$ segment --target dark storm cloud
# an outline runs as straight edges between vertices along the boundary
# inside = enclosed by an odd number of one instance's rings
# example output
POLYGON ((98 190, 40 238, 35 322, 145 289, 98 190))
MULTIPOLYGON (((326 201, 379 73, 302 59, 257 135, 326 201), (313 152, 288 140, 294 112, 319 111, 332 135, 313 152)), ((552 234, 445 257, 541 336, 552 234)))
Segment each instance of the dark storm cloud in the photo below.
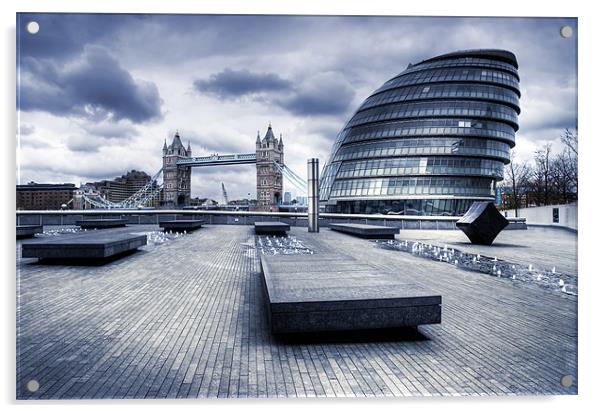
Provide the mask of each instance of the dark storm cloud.
POLYGON ((237 98, 242 96, 264 92, 270 92, 286 90, 291 88, 292 82, 282 78, 274 73, 253 73, 245 69, 239 70, 226 69, 218 73, 212 74, 208 80, 195 80, 194 85, 195 89, 201 93, 207 92, 223 98, 237 98))
POLYGON ((63 59, 81 54, 86 44, 97 44, 101 42, 113 42, 116 38, 116 33, 123 27, 131 26, 135 23, 144 21, 146 17, 142 15, 96 14, 35 13, 18 13, 17 18, 17 29, 19 33, 20 46, 19 51, 22 58, 31 56, 37 58, 49 58, 55 60, 63 59), (27 33, 26 26, 29 21, 34 21, 38 23, 40 28, 37 34, 27 33))
POLYGON ((294 114, 303 116, 310 115, 337 115, 345 113, 349 108, 355 94, 353 87, 339 74, 335 73, 321 73, 305 81, 289 97, 277 98, 276 102, 289 111, 294 114))
POLYGON ((320 73, 305 80, 298 85, 273 73, 254 73, 247 70, 238 70, 226 69, 218 73, 212 74, 208 79, 195 81, 193 87, 200 93, 209 93, 223 99, 236 99, 246 97, 259 101, 272 103, 296 115, 304 116, 309 115, 337 115, 345 112, 348 108, 355 95, 353 88, 339 73, 320 73))
POLYGON ((139 123, 162 118, 161 107, 162 102, 157 87, 154 83, 132 78, 131 74, 121 66, 117 60, 103 48, 96 46, 87 46, 80 58, 65 65, 58 65, 50 61, 31 57, 25 58, 22 68, 19 102, 21 110, 28 111, 40 110, 56 115, 85 117, 95 120, 112 119, 117 120, 126 119, 139 123))

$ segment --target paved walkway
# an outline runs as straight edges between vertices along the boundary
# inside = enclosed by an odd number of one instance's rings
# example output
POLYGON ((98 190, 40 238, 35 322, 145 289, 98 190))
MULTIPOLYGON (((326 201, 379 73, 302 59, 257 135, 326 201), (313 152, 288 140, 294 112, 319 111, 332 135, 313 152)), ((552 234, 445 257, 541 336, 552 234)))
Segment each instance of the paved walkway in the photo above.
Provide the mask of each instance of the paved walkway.
MULTIPOLYGON (((17 389, 19 398, 288 397, 357 396, 539 394, 576 393, 576 384, 566 390, 559 385, 562 374, 577 376, 577 298, 552 294, 535 286, 516 286, 512 281, 460 270, 450 265, 417 258, 409 254, 375 248, 372 242, 325 230, 318 234, 308 234, 304 228, 293 228, 290 233, 317 250, 337 251, 391 270, 402 271, 407 264, 420 269, 421 278, 416 281, 443 294, 443 324, 419 327, 419 331, 326 335, 284 339, 270 335, 251 226, 209 226, 194 233, 100 267, 40 265, 31 260, 18 260, 18 304, 17 389), (30 394, 24 387, 31 378, 40 382, 40 390, 30 394)), ((157 227, 131 227, 137 232, 157 227)))

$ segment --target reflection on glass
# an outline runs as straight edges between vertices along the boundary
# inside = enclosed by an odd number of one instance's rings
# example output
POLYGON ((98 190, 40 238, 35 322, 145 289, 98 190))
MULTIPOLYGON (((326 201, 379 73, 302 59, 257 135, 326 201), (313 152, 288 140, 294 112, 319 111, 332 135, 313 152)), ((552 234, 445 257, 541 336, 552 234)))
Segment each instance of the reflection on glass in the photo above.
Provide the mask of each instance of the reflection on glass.
POLYGON ((510 150, 514 145, 518 122, 520 89, 517 60, 512 53, 498 50, 475 50, 452 53, 435 57, 413 65, 385 83, 365 100, 337 137, 322 176, 320 198, 328 211, 352 213, 384 213, 438 215, 462 215, 474 200, 494 199, 496 182, 503 178, 504 164, 508 162, 510 150))

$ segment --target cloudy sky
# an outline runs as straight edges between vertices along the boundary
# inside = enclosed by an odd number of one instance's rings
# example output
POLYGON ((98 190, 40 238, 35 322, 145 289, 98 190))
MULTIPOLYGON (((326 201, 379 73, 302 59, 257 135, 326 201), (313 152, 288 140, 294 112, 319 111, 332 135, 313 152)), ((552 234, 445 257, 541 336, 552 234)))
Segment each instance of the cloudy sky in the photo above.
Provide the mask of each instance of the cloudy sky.
MULTIPOLYGON (((408 64, 451 51, 476 48, 504 48, 517 54, 522 93, 516 151, 520 159, 529 160, 537 147, 550 141, 559 149, 559 137, 563 129, 577 127, 577 26, 575 19, 370 17, 145 15, 99 15, 21 14, 18 24, 18 182, 82 182, 116 177, 134 168, 152 174, 160 168, 162 142, 178 129, 185 143, 190 140, 194 155, 253 152, 258 129, 263 136, 270 120, 276 134, 283 134, 286 164, 304 177, 307 158, 318 157, 323 163, 337 134, 364 99, 384 82, 405 69, 408 64), (563 24, 573 27, 574 37, 565 40, 558 33, 563 24), (29 34, 24 27, 33 19, 41 26, 38 34, 29 34)), ((255 173, 253 165, 212 168, 195 168, 193 172, 193 196, 221 198, 221 181, 226 185, 231 199, 255 196, 255 173)))

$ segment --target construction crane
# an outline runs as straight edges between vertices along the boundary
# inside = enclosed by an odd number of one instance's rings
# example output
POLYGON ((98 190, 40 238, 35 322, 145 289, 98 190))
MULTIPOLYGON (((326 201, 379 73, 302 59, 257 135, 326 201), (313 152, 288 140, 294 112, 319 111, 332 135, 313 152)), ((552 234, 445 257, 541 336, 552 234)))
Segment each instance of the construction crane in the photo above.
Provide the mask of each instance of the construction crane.
POLYGON ((228 195, 224 184, 222 181, 221 185, 222 189, 222 194, 224 202, 224 205, 228 205, 229 202, 228 197, 228 195))

